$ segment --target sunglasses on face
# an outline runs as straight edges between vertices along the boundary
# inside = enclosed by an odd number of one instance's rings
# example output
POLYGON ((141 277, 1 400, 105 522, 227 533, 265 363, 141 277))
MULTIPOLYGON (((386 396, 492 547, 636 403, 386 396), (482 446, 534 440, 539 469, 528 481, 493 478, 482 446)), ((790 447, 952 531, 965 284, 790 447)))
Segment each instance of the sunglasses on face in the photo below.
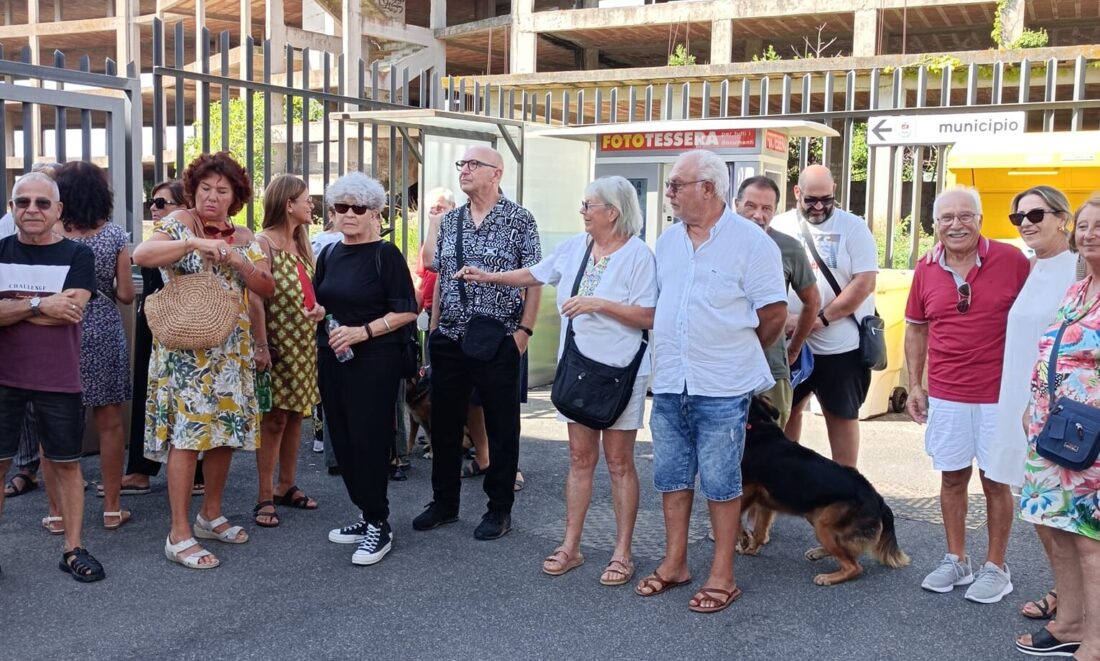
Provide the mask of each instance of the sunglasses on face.
POLYGON ((959 299, 956 305, 956 309, 960 314, 964 314, 971 308, 971 287, 969 283, 965 282, 958 286, 957 291, 959 299))
POLYGON ((232 225, 225 229, 210 225, 204 225, 203 228, 204 234, 208 237, 219 237, 224 238, 232 236, 236 230, 236 226, 232 225))
POLYGON ((53 204, 53 201, 47 198, 33 198, 20 197, 13 200, 15 208, 25 210, 31 206, 32 202, 38 210, 45 211, 51 208, 53 204))
POLYGON ((831 206, 836 199, 832 196, 826 196, 822 197, 804 197, 802 201, 807 208, 812 208, 820 205, 823 208, 831 206))
POLYGON ((370 209, 365 205, 351 205, 343 203, 334 203, 332 209, 338 214, 344 214, 351 210, 356 215, 365 215, 370 209))
POLYGON ((160 197, 156 197, 146 203, 150 208, 163 209, 167 206, 178 206, 178 203, 170 201, 164 198, 160 197))
POLYGON ((1026 218, 1031 224, 1037 224, 1043 221, 1046 214, 1054 214, 1060 212, 1037 208, 1023 213, 1010 213, 1008 217, 1011 223, 1015 226, 1020 226, 1026 218))

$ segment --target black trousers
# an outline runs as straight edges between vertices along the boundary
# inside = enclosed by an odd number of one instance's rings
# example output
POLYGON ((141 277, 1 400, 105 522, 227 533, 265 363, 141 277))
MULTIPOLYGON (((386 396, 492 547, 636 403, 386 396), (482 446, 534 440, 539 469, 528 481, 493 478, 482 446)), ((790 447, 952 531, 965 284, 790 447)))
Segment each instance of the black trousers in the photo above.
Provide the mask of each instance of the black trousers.
POLYGON ((489 446, 490 464, 482 486, 489 498, 488 510, 509 513, 514 501, 514 483, 518 467, 520 424, 520 353, 511 335, 506 335, 492 360, 484 362, 469 358, 463 353, 459 344, 437 331, 429 337, 430 362, 432 366, 432 444, 433 456, 432 475, 433 497, 437 505, 457 511, 460 499, 461 448, 471 393, 476 385, 483 407, 489 446))
POLYGON ((395 432, 395 410, 401 367, 401 346, 395 343, 380 343, 372 345, 368 342, 353 346, 355 357, 341 364, 327 346, 318 350, 318 377, 328 435, 325 443, 331 443, 350 499, 362 512, 364 520, 376 522, 386 521, 389 515, 388 498, 388 479, 391 449, 395 432))

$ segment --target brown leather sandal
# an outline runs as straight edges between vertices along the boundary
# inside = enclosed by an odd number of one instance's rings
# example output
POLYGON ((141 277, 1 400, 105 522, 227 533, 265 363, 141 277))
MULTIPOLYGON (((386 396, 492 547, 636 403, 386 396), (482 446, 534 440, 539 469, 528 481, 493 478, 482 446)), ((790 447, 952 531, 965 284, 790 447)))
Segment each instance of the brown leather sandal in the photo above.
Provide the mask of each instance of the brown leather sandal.
POLYGON ((670 581, 664 578, 655 570, 651 575, 646 577, 635 587, 635 591, 639 596, 648 597, 655 596, 676 587, 685 585, 691 582, 691 577, 681 581, 670 581), (643 589, 648 589, 650 592, 642 592, 643 589))
POLYGON ((704 587, 699 590, 693 598, 694 604, 689 604, 689 609, 694 612, 701 613, 715 613, 723 610, 742 596, 742 590, 736 586, 732 591, 716 588, 708 588, 704 587), (702 601, 710 601, 717 603, 713 606, 702 606, 702 601))

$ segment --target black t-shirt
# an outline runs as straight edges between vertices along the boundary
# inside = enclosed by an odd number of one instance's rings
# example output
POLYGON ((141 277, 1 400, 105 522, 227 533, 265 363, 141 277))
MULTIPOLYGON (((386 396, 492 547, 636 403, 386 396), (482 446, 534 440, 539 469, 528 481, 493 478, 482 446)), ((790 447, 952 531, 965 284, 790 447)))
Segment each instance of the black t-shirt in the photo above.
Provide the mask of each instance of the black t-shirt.
MULTIPOLYGON (((23 321, 12 325, 0 327, 0 385, 37 391, 75 393, 81 392, 80 369, 81 324, 39 326, 23 321)), ((70 289, 86 289, 94 295, 96 289, 94 253, 86 245, 67 239, 46 245, 32 245, 19 242, 17 236, 10 236, 0 240, 0 299, 45 297, 70 289)))
MULTIPOLYGON (((346 326, 364 326, 390 312, 416 312, 414 289, 409 269, 401 252, 391 242, 381 240, 369 243, 350 245, 339 242, 325 247, 319 256, 313 281, 318 301, 335 320, 346 326)), ((406 340, 407 332, 386 333, 368 341, 367 344, 398 343, 406 340)), ((319 347, 328 347, 327 323, 320 323, 318 330, 317 343, 319 347)))

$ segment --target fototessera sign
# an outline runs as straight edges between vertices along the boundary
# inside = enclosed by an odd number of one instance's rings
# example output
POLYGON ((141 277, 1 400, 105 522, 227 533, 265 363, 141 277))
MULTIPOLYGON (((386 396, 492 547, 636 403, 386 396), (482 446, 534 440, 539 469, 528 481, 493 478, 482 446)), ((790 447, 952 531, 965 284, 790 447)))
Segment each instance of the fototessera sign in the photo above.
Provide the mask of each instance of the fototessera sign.
POLYGON ((1023 134, 1025 127, 1025 112, 1010 112, 872 116, 868 121, 867 146, 952 144, 963 138, 976 136, 993 137, 1023 134))

